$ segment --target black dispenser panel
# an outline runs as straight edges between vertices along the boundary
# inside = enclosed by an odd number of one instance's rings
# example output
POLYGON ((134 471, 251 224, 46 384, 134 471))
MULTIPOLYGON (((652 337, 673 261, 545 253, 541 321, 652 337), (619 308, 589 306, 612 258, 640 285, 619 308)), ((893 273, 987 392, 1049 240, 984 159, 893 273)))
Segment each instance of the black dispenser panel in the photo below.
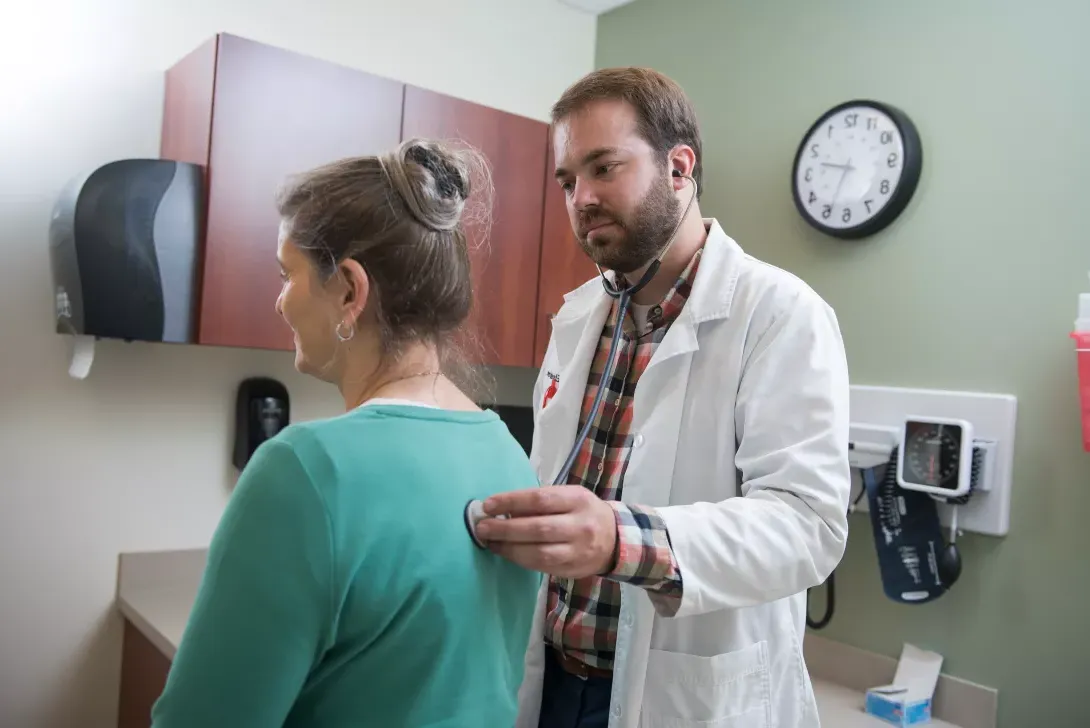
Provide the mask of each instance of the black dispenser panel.
POLYGON ((237 389, 235 439, 233 453, 233 463, 240 472, 260 445, 277 434, 290 423, 290 401, 286 387, 278 381, 270 378, 254 377, 242 381, 237 389))
POLYGON ((190 343, 196 338, 201 232, 203 224, 203 169, 198 165, 158 159, 129 159, 107 163, 90 174, 71 181, 54 205, 49 234, 57 332, 129 340, 190 343))

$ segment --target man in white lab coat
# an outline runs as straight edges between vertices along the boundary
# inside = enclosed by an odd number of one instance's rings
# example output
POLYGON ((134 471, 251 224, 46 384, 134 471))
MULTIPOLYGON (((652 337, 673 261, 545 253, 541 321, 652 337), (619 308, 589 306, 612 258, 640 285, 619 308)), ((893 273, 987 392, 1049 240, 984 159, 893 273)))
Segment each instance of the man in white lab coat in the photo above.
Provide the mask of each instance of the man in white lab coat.
POLYGON ((564 191, 573 228, 584 250, 618 289, 636 284, 663 250, 661 266, 618 321, 619 302, 597 277, 569 294, 557 316, 534 395, 535 419, 532 459, 544 485, 486 500, 486 517, 477 530, 497 554, 547 574, 527 656, 518 728, 768 728, 800 728, 820 725, 803 654, 806 590, 825 581, 843 555, 847 535, 849 386, 844 347, 834 312, 809 286, 791 274, 753 258, 700 212, 701 142, 694 111, 681 88, 651 70, 627 68, 595 71, 568 89, 552 110, 556 181, 564 191), (568 474, 552 487, 590 413, 616 325, 623 328, 600 405, 568 474))

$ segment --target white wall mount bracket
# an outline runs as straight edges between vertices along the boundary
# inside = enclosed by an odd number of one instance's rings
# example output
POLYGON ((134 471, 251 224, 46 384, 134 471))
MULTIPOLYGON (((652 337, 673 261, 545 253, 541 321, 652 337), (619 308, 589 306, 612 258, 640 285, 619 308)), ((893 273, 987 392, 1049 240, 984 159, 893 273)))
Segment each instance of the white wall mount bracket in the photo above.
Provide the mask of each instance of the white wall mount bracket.
MULTIPOLYGON (((1017 400, 1013 395, 975 392, 854 385, 850 389, 850 461, 853 468, 870 468, 888 462, 890 453, 899 442, 901 430, 907 417, 921 415, 964 419, 972 423, 975 443, 986 448, 984 485, 958 512, 958 530, 993 536, 1006 536, 1009 530, 1010 508, 1017 400)), ((941 502, 938 506, 941 523, 949 526, 951 507, 941 502)), ((856 511, 868 511, 868 503, 865 495, 856 506, 856 511)), ((862 486, 861 478, 856 478, 853 500, 862 486)))

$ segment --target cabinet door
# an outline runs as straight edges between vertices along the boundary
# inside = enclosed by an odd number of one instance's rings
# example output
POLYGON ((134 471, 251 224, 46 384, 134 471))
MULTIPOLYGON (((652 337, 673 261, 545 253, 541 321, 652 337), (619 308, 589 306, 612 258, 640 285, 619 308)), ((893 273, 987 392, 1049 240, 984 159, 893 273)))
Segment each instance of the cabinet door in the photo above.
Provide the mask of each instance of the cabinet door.
POLYGON ((288 176, 341 157, 382 153, 399 143, 404 84, 229 35, 219 36, 209 169, 210 186, 199 343, 271 349, 292 349, 292 333, 273 308, 281 286, 276 254, 279 219, 275 207, 275 193, 288 176))
POLYGON ((495 191, 490 234, 486 240, 480 227, 468 226, 474 281, 474 307, 469 325, 484 345, 483 363, 516 366, 533 366, 533 361, 547 132, 547 124, 408 85, 405 95, 403 138, 422 137, 460 140, 479 149, 490 163, 495 191))
POLYGON ((563 304, 563 296, 599 274, 597 268, 583 251, 576 238, 567 213, 564 192, 556 182, 553 175, 555 164, 551 144, 548 149, 545 189, 540 278, 538 293, 534 366, 540 366, 547 348, 552 329, 551 320, 563 304))
POLYGON ((151 724, 151 712, 165 687, 172 662, 130 621, 125 618, 124 623, 118 708, 117 728, 148 728, 151 724))

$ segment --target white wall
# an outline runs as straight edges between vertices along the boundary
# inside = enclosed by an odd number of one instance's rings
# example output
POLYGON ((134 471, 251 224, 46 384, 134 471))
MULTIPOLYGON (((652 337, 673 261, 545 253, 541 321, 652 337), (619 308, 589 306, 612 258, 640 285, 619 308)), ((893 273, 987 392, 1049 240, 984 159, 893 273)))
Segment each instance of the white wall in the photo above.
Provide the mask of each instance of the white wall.
MULTIPOLYGON (((248 375, 281 377, 291 391, 296 420, 337 413, 337 393, 293 372, 290 353, 100 342, 90 377, 80 382, 67 377, 68 341, 53 333, 46 232, 52 201, 68 177, 114 158, 158 154, 163 69, 216 32, 228 31, 543 120, 563 87, 594 67, 595 19, 550 0, 292 0, 46 0, 36 6, 19 3, 8 11, 0 54, 0 356, 0 728, 107 726, 114 722, 121 625, 111 608, 118 551, 206 546, 234 482, 228 459, 234 385, 248 375)), ((501 401, 527 402, 533 373, 522 370, 499 371, 501 401)))

